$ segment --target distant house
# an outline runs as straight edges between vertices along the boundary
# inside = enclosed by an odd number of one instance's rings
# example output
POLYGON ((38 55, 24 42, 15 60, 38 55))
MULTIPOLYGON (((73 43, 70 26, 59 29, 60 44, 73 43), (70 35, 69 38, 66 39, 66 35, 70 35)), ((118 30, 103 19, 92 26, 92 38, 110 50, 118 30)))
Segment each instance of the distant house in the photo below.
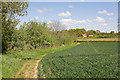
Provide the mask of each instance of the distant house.
POLYGON ((83 37, 87 37, 87 34, 82 34, 83 37))

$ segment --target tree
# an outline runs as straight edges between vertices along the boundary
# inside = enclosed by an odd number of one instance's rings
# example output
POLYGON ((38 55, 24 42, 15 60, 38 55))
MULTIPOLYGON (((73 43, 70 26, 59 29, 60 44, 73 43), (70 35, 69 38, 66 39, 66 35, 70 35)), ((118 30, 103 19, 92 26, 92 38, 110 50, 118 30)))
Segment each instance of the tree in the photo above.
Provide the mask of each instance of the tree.
POLYGON ((87 33, 85 32, 87 31, 83 28, 84 29, 80 29, 80 30, 82 33, 83 34, 87 33))
POLYGON ((52 36, 52 32, 51 32, 49 27, 48 26, 46 22, 43 23, 34 21, 31 21, 27 23, 23 26, 26 26, 25 31, 27 35, 27 37, 28 39, 24 41, 28 41, 26 43, 30 45, 35 49, 38 48, 39 49, 40 48, 44 48, 53 46, 55 42, 55 38, 52 36))
POLYGON ((96 33, 100 33, 100 30, 96 30, 96 33))
POLYGON ((77 37, 81 37, 83 33, 79 30, 76 32, 77 37))
POLYGON ((93 30, 88 30, 87 33, 87 35, 93 35, 94 34, 93 30))
POLYGON ((16 26, 19 22, 19 19, 18 21, 17 16, 23 16, 27 14, 28 2, 2 2, 2 13, 1 11, 2 15, 2 51, 5 52, 8 48, 10 44, 11 46, 12 35, 16 26))
POLYGON ((114 34, 114 31, 111 31, 110 34, 114 34))
POLYGON ((118 35, 120 35, 120 31, 119 30, 118 35))
POLYGON ((49 23, 49 25, 52 29, 54 31, 58 31, 65 30, 65 26, 63 25, 58 21, 54 21, 56 20, 52 21, 49 23))
POLYGON ((77 37, 81 37, 83 33, 84 35, 86 32, 87 31, 83 28, 81 29, 76 29, 72 30, 74 33, 75 31, 75 33, 77 37))
POLYGON ((94 34, 96 34, 96 31, 93 31, 94 34))

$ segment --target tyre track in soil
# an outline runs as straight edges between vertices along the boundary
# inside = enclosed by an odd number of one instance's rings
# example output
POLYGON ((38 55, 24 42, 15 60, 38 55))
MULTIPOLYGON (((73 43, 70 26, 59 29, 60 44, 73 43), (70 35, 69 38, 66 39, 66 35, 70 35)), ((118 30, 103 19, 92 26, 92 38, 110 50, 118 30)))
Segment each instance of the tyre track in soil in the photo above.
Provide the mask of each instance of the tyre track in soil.
MULTIPOLYGON (((35 60, 28 68, 25 72, 25 78, 34 78, 35 80, 39 80, 37 79, 38 77, 38 65, 39 63, 45 55, 44 55, 39 59, 41 60, 35 60), (35 63, 34 64, 34 62, 35 62, 35 63)), ((29 79, 24 79, 27 80, 29 79)))
POLYGON ((37 70, 38 66, 39 63, 46 54, 45 54, 39 59, 41 60, 36 60, 33 62, 31 64, 27 69, 26 71, 25 68, 26 68, 28 64, 29 63, 25 62, 22 67, 17 73, 15 76, 15 78, 19 78, 20 74, 25 70, 24 74, 24 78, 25 80, 29 80, 29 78, 33 78, 31 79, 35 78, 33 79, 38 80, 37 77, 38 79, 38 68, 37 70))
POLYGON ((27 64, 28 63, 24 63, 24 65, 22 67, 15 76, 15 78, 19 78, 18 77, 22 72, 25 68, 27 64))

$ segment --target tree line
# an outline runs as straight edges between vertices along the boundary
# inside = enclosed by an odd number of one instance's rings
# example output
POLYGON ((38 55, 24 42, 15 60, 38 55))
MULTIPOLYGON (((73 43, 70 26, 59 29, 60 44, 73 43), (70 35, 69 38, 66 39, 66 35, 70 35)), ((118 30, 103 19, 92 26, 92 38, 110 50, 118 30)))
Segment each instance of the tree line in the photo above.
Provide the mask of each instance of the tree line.
POLYGON ((115 31, 108 32, 110 33, 104 32, 99 31, 101 30, 90 30, 86 31, 83 27, 82 29, 73 29, 67 30, 67 31, 76 35, 76 37, 80 37, 83 38, 84 37, 83 34, 86 34, 87 36, 87 37, 100 38, 113 38, 118 37, 118 35, 120 32, 118 33, 113 32, 115 31), (91 35, 93 36, 90 36, 91 35))
MULTIPOLYGON (((8 48, 9 49, 13 49, 18 50, 18 49, 22 50, 27 49, 42 49, 52 47, 59 46, 63 45, 70 44, 75 41, 75 38, 72 38, 75 36, 71 36, 73 35, 63 30, 61 31, 56 31, 58 30, 53 31, 53 27, 54 28, 57 26, 49 27, 48 28, 48 24, 45 22, 41 22, 31 21, 27 23, 26 22, 22 25, 18 28, 20 29, 15 28, 12 35, 11 42, 8 48)), ((58 23, 57 25, 59 25, 58 23)))
POLYGON ((12 32, 7 50, 12 50, 10 49, 18 50, 35 49, 43 49, 53 47, 59 46, 72 44, 72 43, 76 41, 76 39, 80 37, 85 37, 81 35, 84 34, 86 34, 89 38, 89 35, 94 35, 91 37, 105 38, 109 38, 118 36, 112 31, 109 33, 103 33, 98 30, 94 31, 96 30, 90 30, 86 31, 84 28, 80 29, 74 29, 66 30, 65 26, 63 25, 58 21, 51 21, 50 25, 49 23, 48 25, 47 22, 36 22, 35 20, 31 20, 33 21, 26 22, 25 21, 23 25, 20 25, 19 30, 18 28, 14 28, 12 31, 12 32))

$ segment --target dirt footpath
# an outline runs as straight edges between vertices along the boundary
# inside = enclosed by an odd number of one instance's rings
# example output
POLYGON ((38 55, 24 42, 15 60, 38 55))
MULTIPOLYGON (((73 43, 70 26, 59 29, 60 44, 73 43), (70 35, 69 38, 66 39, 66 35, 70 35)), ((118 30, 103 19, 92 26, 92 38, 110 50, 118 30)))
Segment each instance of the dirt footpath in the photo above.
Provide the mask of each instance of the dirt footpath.
MULTIPOLYGON (((24 64, 20 70, 18 72, 15 77, 15 78, 38 78, 38 65, 39 63, 45 55, 44 55, 38 60, 34 60, 30 62, 29 61, 29 65, 27 62, 25 63, 24 64), (21 73, 23 76, 24 77, 21 77, 21 73)), ((26 80, 27 79, 25 79, 25 80, 26 80)))

